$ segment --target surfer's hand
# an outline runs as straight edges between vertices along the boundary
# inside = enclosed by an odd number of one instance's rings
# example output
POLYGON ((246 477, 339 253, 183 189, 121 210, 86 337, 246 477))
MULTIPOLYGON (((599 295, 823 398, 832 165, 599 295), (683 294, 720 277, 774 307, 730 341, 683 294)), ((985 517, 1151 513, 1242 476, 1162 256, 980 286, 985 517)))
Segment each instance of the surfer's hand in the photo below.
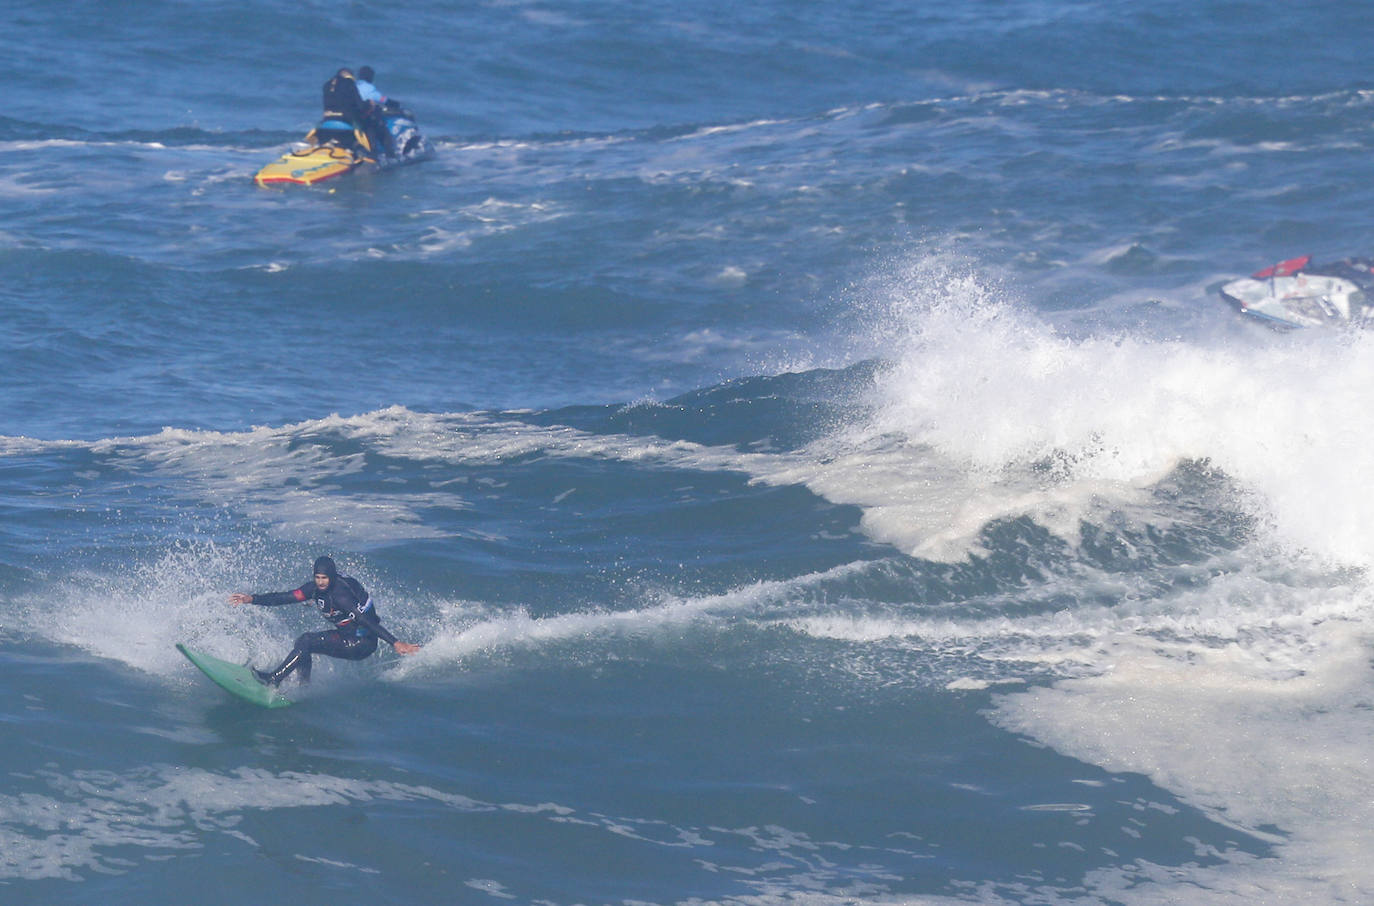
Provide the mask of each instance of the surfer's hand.
POLYGON ((252 600, 252 594, 236 593, 230 595, 228 599, 230 603, 234 605, 251 604, 252 600))
POLYGON ((393 648, 398 654, 407 655, 416 653, 421 649, 421 645, 404 642, 399 640, 393 644, 393 648))

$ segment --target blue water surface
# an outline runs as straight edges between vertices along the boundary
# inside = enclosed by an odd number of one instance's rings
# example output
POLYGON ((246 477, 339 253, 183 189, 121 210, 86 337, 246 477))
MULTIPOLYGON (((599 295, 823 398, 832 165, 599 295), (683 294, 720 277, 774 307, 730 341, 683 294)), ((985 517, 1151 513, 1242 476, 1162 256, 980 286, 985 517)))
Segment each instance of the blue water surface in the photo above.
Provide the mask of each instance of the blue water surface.
POLYGON ((1374 467, 1367 342, 1358 331, 1279 336, 1244 322, 1215 295, 1216 283, 1295 255, 1358 255, 1374 198, 1374 104, 1361 9, 1345 4, 1021 2, 918 3, 528 2, 158 2, 12 3, 0 36, 10 78, 0 138, 0 672, 9 691, 0 710, 0 898, 8 903, 249 902, 792 904, 1254 902, 1368 902, 1374 880, 1360 858, 1369 808, 1338 793, 1366 782, 1369 516, 1358 478, 1374 467), (178 655, 175 642, 268 667, 323 621, 308 608, 231 608, 228 593, 296 588, 323 552, 369 587, 387 626, 422 652, 320 664, 294 707, 268 713, 226 698, 178 655), (314 125, 321 85, 338 67, 365 65, 415 114, 437 153, 419 164, 307 188, 256 188, 251 176, 314 125))

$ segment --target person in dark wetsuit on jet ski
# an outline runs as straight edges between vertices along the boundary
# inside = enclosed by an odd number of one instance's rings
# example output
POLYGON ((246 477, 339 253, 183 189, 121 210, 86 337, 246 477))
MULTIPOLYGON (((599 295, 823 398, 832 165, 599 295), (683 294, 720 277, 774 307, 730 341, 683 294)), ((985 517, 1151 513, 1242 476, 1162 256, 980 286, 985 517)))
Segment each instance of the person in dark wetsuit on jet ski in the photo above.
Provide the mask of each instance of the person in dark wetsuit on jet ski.
POLYGON ((340 574, 332 557, 322 556, 315 561, 313 578, 292 591, 260 594, 235 593, 229 596, 230 603, 236 605, 248 604, 272 606, 294 603, 316 603, 324 617, 336 626, 333 630, 302 634, 297 638, 293 650, 274 671, 253 671, 263 683, 275 686, 294 671, 298 671, 301 682, 309 682, 313 653, 349 660, 361 660, 376 652, 379 638, 390 644, 397 653, 407 655, 417 652, 421 646, 400 641, 382 626, 370 597, 362 585, 352 577, 340 574))
POLYGON ((322 92, 323 119, 315 131, 317 141, 322 144, 334 133, 340 133, 334 137, 351 147, 351 130, 355 127, 360 128, 366 135, 373 154, 390 153, 386 129, 381 117, 379 105, 363 96, 359 89, 357 78, 351 70, 343 67, 323 85, 322 92), (347 129, 331 128, 330 123, 346 125, 347 129))

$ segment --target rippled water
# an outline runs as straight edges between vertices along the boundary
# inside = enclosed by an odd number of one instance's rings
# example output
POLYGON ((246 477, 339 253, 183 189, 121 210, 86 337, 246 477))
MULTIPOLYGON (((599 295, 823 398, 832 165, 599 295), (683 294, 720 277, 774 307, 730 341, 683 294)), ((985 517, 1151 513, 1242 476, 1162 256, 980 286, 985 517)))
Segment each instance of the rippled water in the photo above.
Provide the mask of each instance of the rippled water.
POLYGON ((14 85, 0 127, 0 670, 10 690, 0 711, 0 899, 20 903, 286 899, 430 903, 951 903, 1366 902, 1371 681, 1368 654, 1374 424, 1360 389, 1374 381, 1368 338, 1340 332, 1277 335, 1239 320, 1212 287, 1284 257, 1356 255, 1370 200, 1371 94, 1358 8, 1080 2, 794 5, 422 2, 393 7, 258 3, 19 4, 0 37, 14 85), (307 608, 230 608, 228 593, 296 588, 322 552, 365 583, 395 634, 425 644, 420 655, 322 664, 294 707, 267 712, 231 700, 193 671, 175 642, 265 667, 323 622, 307 608), (439 152, 430 162, 304 191, 256 189, 251 175, 309 129, 327 75, 365 62, 414 111, 439 152))

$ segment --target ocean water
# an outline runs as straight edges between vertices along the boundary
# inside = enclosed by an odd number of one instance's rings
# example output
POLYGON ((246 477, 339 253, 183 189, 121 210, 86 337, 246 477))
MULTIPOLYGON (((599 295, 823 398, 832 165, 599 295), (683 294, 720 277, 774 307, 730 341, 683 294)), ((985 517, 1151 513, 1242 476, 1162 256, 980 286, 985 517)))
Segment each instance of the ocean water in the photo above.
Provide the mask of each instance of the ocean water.
POLYGON ((1374 97, 1364 12, 1352 4, 1073 0, 947 3, 645 2, 12 2, 0 32, 11 87, 0 122, 0 764, 0 903, 172 903, 637 904, 1359 904, 1373 900, 1374 498, 1374 339, 1357 332, 1270 333, 1226 308, 1213 286, 1286 257, 1366 255, 1374 189, 1374 97), (309 608, 231 608, 228 593, 295 588, 324 552, 371 589, 387 626, 422 652, 319 664, 293 707, 269 712, 229 699, 179 656, 176 642, 267 667, 323 621, 309 608), (251 175, 308 131, 332 70, 367 63, 437 145, 432 161, 308 190, 261 190, 251 175))

